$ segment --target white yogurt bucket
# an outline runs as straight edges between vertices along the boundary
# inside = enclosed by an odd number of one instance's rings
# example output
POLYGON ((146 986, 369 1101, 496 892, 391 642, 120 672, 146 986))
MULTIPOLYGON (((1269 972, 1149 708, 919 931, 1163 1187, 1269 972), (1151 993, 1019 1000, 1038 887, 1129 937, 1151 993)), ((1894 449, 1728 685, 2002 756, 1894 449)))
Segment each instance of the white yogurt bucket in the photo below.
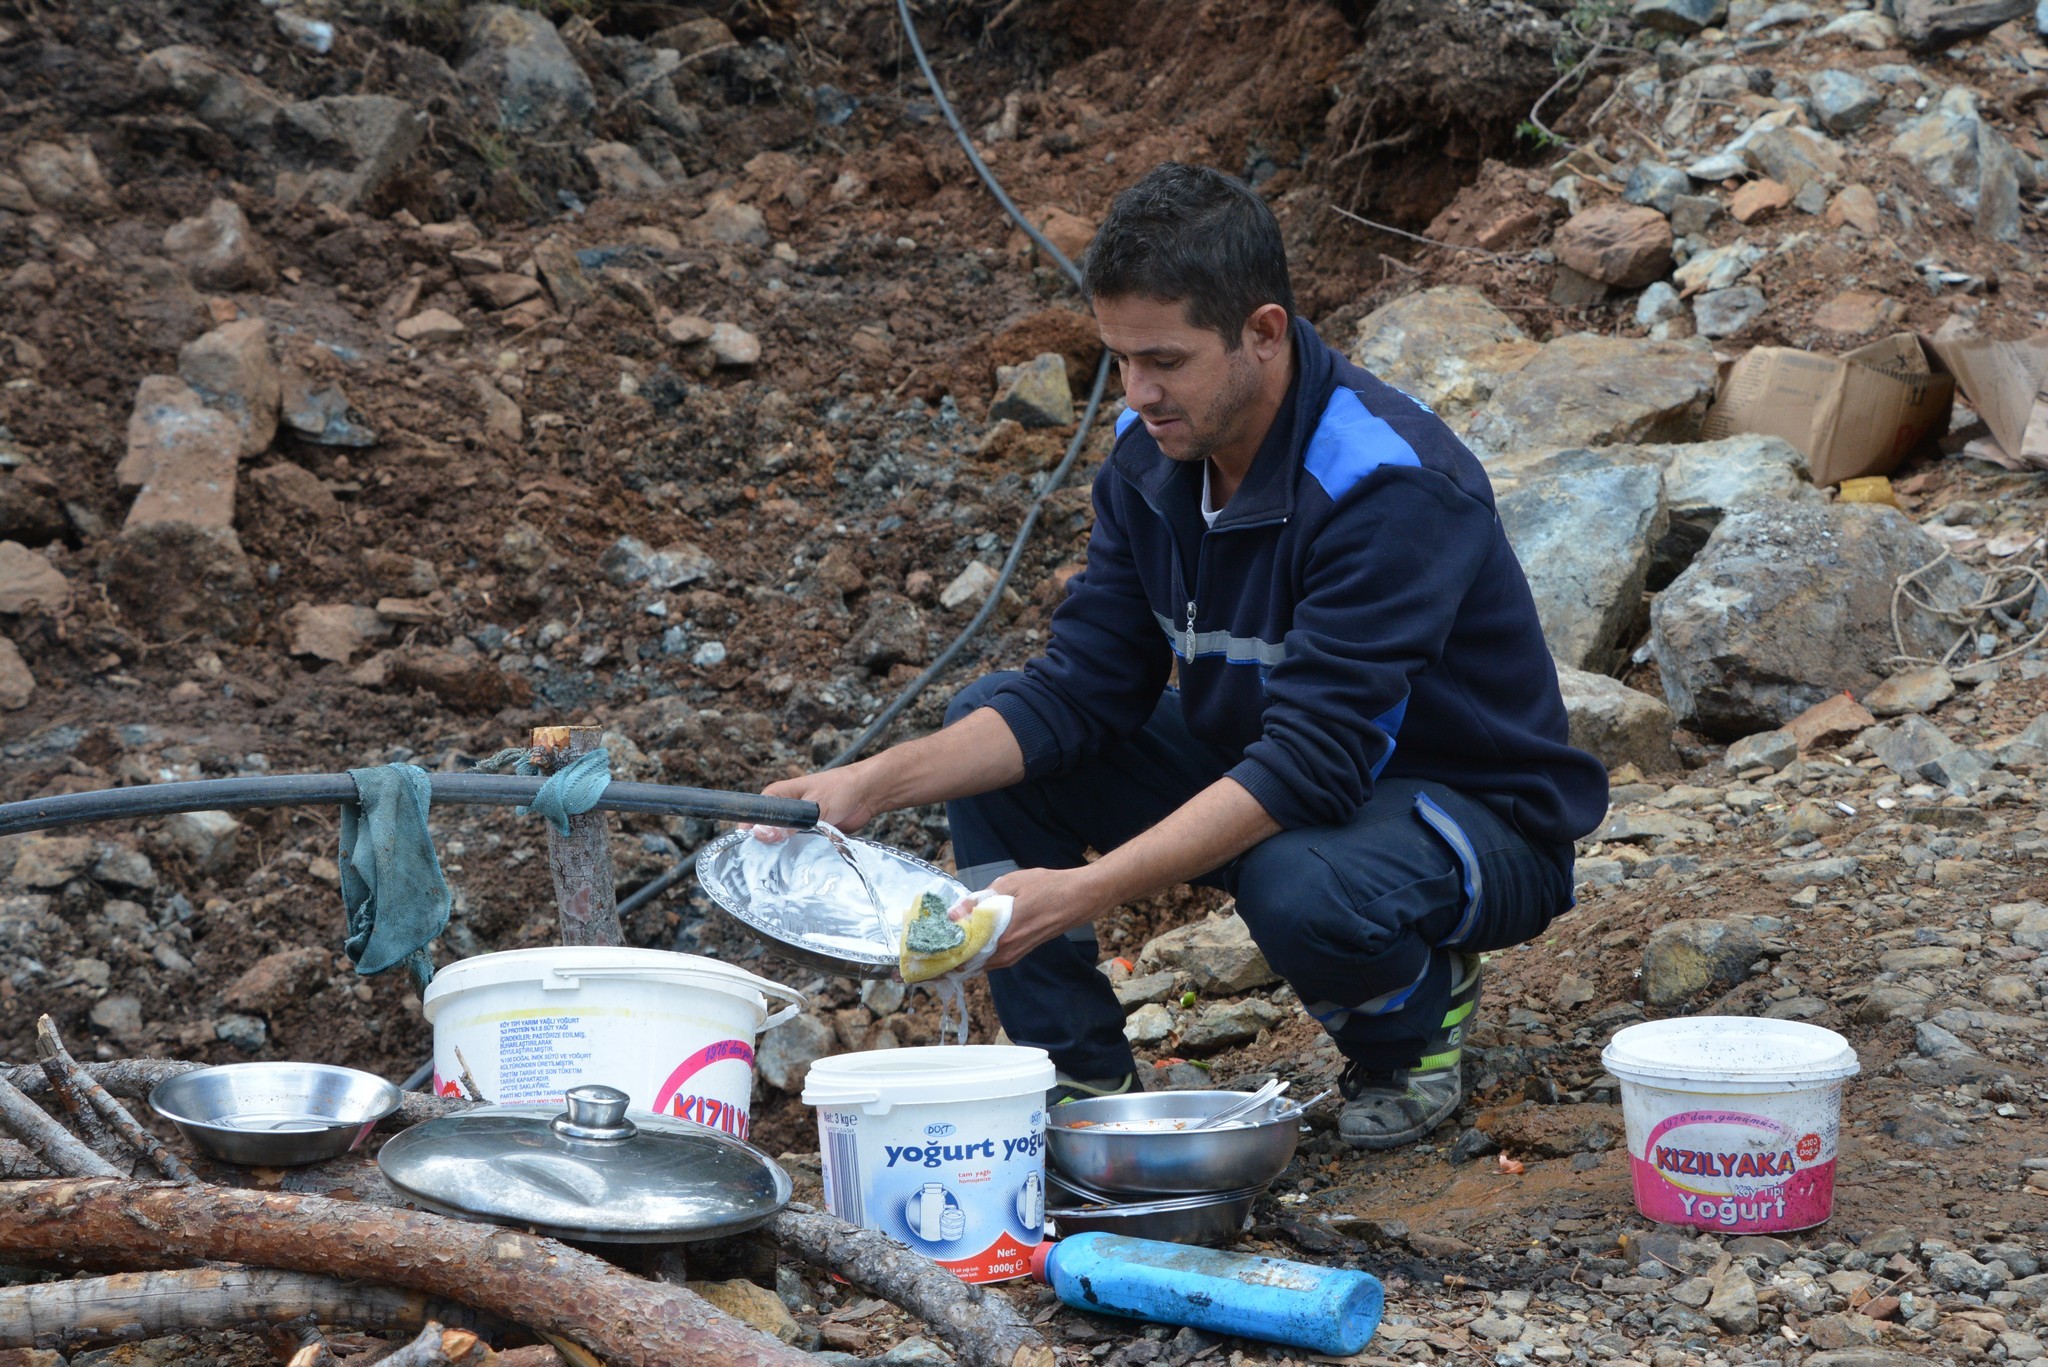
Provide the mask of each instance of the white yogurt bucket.
POLYGON ((1860 1069, 1855 1052, 1839 1034, 1810 1024, 1745 1017, 1693 1017, 1640 1024, 1621 1030, 1603 1051, 1602 1063, 1619 1081, 1637 1209, 1654 1221, 1739 1233, 1774 1233, 1809 1228, 1825 1221, 1831 1212, 1843 1084, 1860 1069))
POLYGON ((1054 1083, 1055 1069, 1045 1050, 1014 1046, 949 1046, 859 1052, 820 1060, 811 1067, 801 1100, 817 1109, 826 1200, 833 1214, 850 1223, 884 1232, 971 1282, 993 1282, 1029 1276, 1032 1250, 1043 1240, 1045 1093, 1054 1083))
POLYGON ((708 958, 648 949, 590 946, 561 946, 494 953, 463 960, 439 970, 423 996, 424 1015, 434 1028, 434 1087, 437 1095, 459 1095, 464 1063, 485 1099, 498 1104, 560 1105, 566 1087, 600 1082, 628 1092, 633 1109, 683 1117, 743 1138, 748 1134, 755 1042, 759 1034, 789 1018, 803 1005, 803 996, 780 984, 708 958))

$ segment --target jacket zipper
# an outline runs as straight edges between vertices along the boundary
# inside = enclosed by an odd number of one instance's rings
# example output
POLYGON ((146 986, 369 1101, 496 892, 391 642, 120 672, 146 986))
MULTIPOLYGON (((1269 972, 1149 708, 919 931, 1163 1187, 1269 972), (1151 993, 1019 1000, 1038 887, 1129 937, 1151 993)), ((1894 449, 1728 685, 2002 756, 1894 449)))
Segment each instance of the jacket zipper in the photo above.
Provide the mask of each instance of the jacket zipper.
MULTIPOLYGON (((1203 543, 1204 550, 1198 564, 1193 590, 1188 589, 1189 579, 1179 553, 1178 540, 1171 534, 1169 522, 1169 537, 1173 567, 1182 591, 1187 594, 1183 632, 1184 658, 1192 664, 1195 651, 1195 624, 1198 608, 1197 599, 1206 562, 1206 536, 1203 543)), ((1276 517, 1219 528, 1209 528, 1210 532, 1232 533, 1285 525, 1290 520, 1289 515, 1283 514, 1276 517)), ((1119 469, 1117 473, 1140 497, 1150 511, 1163 523, 1169 520, 1142 486, 1119 469)))

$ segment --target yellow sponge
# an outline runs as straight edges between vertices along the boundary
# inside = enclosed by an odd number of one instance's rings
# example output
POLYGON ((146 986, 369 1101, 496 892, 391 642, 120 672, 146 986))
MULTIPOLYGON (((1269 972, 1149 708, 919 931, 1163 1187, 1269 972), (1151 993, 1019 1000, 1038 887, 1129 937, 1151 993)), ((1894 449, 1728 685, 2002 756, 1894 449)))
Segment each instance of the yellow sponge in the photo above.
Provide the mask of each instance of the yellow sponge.
POLYGON ((977 907, 964 922, 950 922, 945 899, 927 892, 912 902, 904 917, 904 942, 900 957, 900 975, 907 985, 939 978, 966 963, 985 948, 996 931, 997 918, 993 910, 977 907), (944 947, 913 948, 913 942, 921 946, 942 946, 955 932, 961 933, 958 942, 944 947))

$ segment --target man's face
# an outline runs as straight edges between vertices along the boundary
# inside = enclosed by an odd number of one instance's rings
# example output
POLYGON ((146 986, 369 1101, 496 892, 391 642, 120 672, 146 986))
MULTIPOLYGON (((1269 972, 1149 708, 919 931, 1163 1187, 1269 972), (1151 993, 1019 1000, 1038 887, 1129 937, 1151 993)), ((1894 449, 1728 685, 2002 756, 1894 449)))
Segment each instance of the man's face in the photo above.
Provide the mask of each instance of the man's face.
POLYGON ((1218 332, 1189 323, 1184 303, 1138 297, 1096 298, 1093 306, 1101 337, 1120 367, 1127 405, 1136 411, 1162 452, 1176 461, 1204 461, 1220 450, 1245 445, 1248 434, 1253 451, 1263 433, 1247 433, 1261 381, 1260 369, 1251 346, 1228 350, 1218 332))

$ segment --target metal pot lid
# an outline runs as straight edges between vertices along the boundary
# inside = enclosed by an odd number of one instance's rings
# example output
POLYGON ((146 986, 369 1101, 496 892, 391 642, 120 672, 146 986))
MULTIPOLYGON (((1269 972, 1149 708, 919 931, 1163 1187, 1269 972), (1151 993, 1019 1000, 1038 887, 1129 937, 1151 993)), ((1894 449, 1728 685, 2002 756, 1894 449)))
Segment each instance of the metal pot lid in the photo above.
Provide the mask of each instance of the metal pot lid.
POLYGON ((627 1119, 628 1094, 610 1087, 586 1084, 567 1089, 565 1112, 542 1106, 494 1106, 442 1117, 405 1130, 383 1146, 378 1166, 392 1186, 417 1205, 443 1214, 525 1227, 550 1236, 599 1242, 660 1243, 693 1240, 745 1231, 765 1222, 788 1204, 791 1179, 772 1159, 741 1140, 692 1122, 647 1113, 627 1119))

